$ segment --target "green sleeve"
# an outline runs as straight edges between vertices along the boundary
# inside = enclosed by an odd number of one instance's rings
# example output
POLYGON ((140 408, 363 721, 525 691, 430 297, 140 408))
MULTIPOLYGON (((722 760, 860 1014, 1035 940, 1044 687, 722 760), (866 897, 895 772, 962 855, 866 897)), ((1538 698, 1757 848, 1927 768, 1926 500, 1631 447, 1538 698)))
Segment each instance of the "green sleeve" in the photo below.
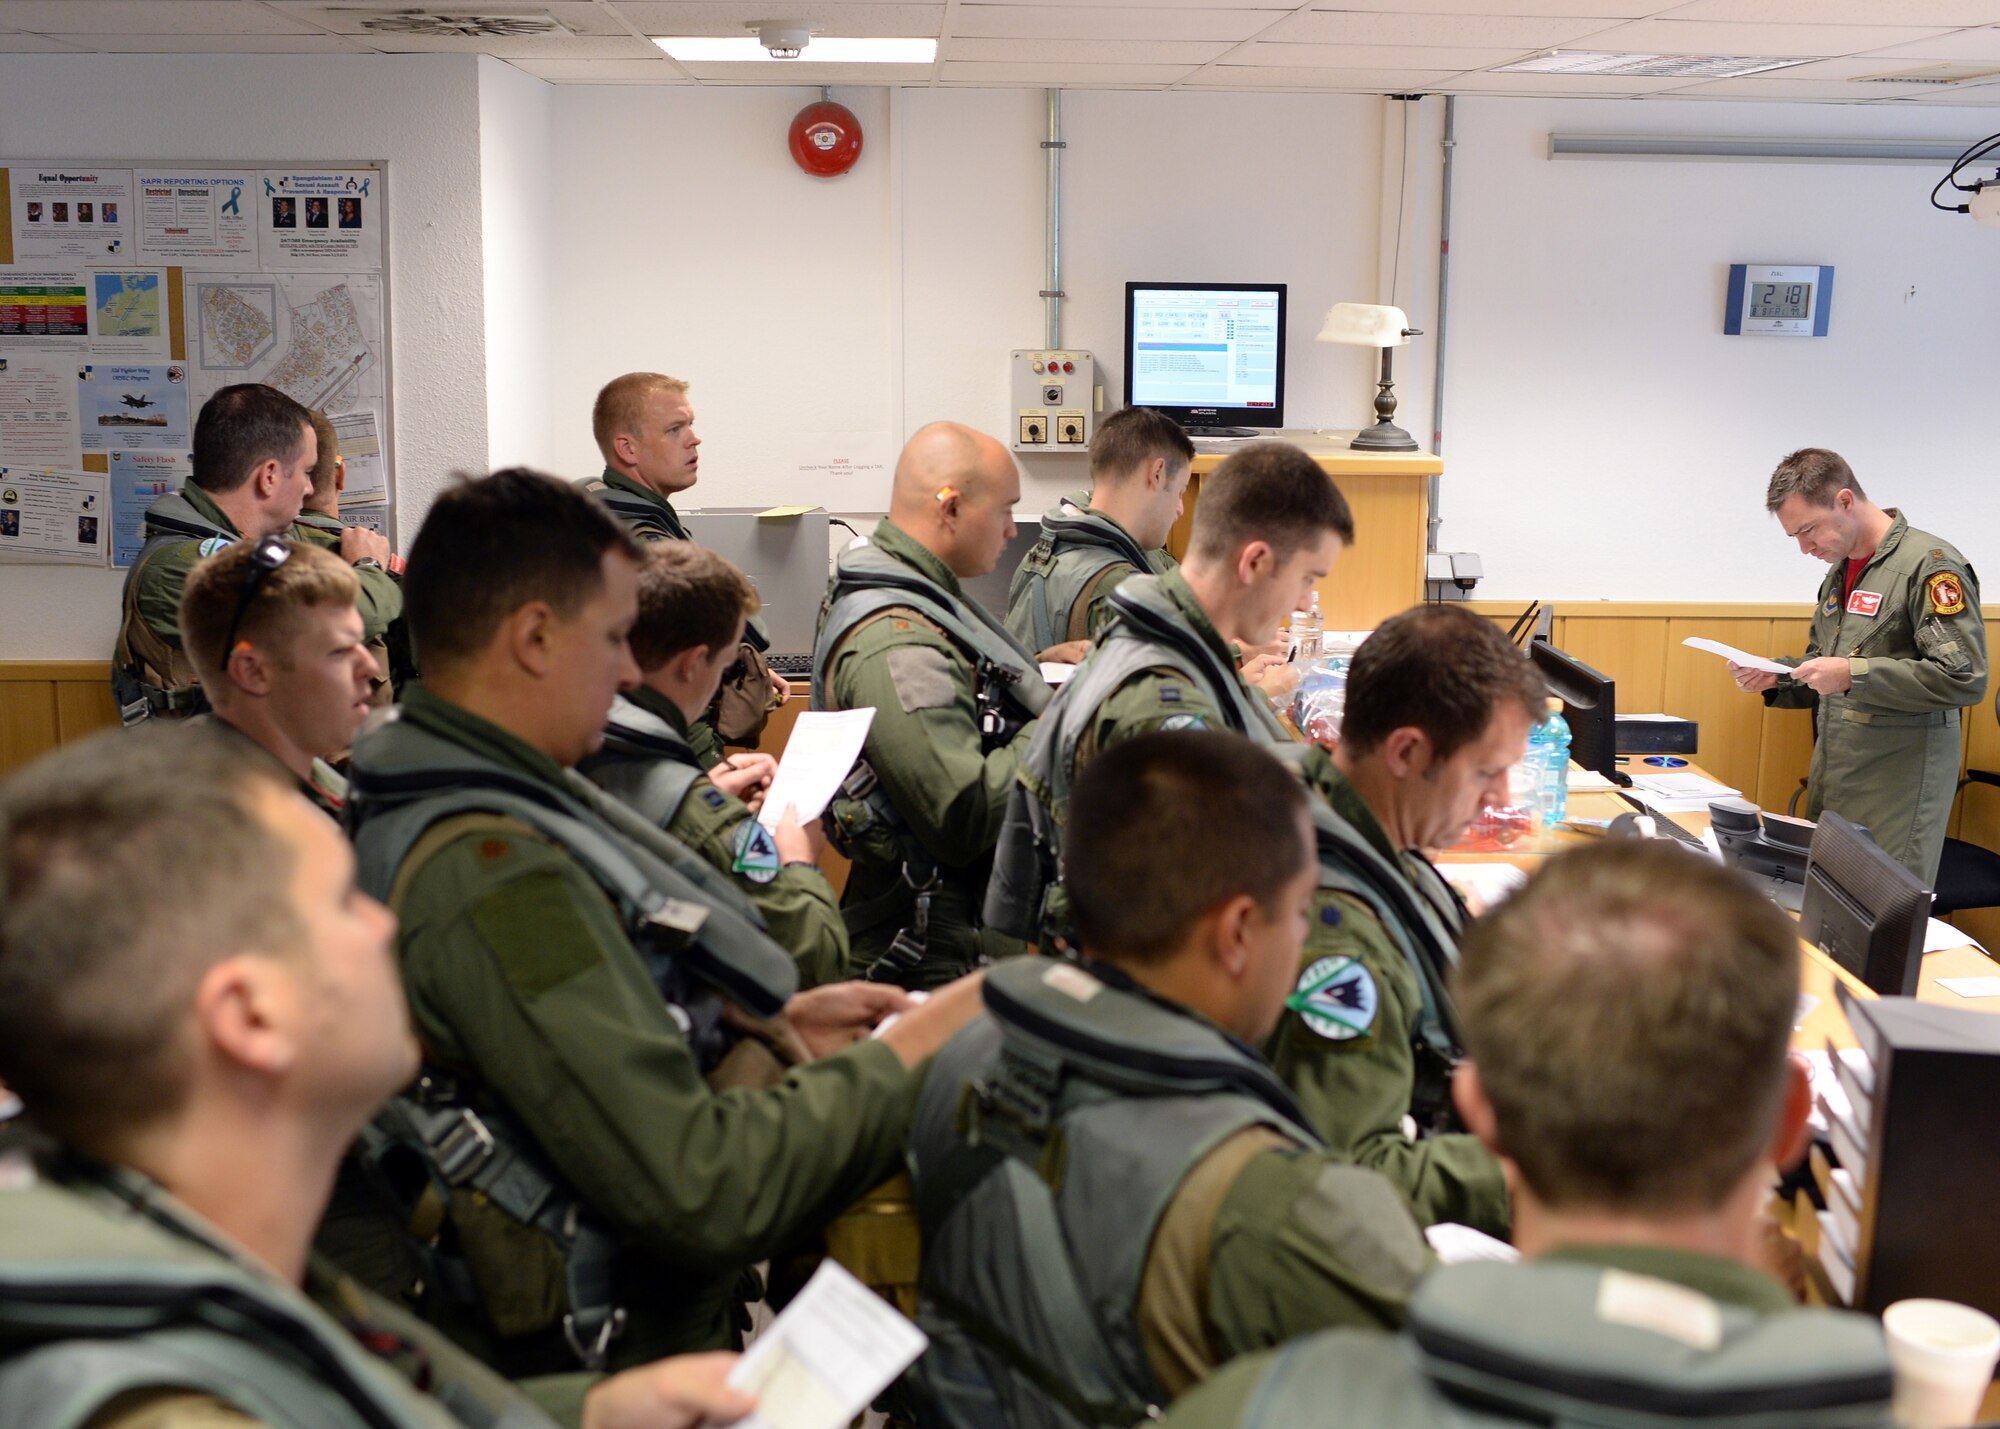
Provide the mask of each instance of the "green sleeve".
MULTIPOLYGON (((1763 692, 1762 697, 1767 707, 1783 708, 1816 709, 1819 696, 1811 687, 1789 676, 1781 676, 1773 687, 1763 692)), ((1795 667, 1821 655, 1821 617, 1817 615, 1812 623, 1805 652, 1801 657, 1773 656, 1777 663, 1795 667)), ((1823 585, 1818 610, 1823 611, 1829 587, 1823 585)))
POLYGON ((837 708, 876 709, 863 751, 892 804, 930 855, 945 867, 967 867, 990 853, 996 842, 1021 755, 1035 725, 1026 726, 1011 743, 983 754, 970 666, 944 638, 922 623, 891 613, 855 631, 835 656, 829 679, 837 708))
POLYGON ((358 568, 354 569, 361 585, 356 605, 363 621, 365 638, 372 641, 385 635, 390 625, 402 616, 403 596, 399 580, 385 568, 358 568))
POLYGON ((1220 1361, 1274 1346, 1303 1333, 1331 1327, 1394 1329, 1404 1321, 1411 1292, 1433 1258, 1401 1195, 1379 1175, 1321 1151, 1277 1150, 1252 1157, 1223 1200, 1212 1231, 1209 1264, 1209 1317, 1220 1361))
POLYGON ((1087 601, 1086 628, 1089 638, 1095 640, 1109 623, 1114 612, 1109 598, 1118 586, 1131 576, 1139 573, 1130 566, 1119 563, 1107 567, 1080 597, 1087 601))
POLYGON ((1172 1403, 1162 1422, 1166 1429, 1239 1429, 1246 1424, 1251 1403, 1282 1352, 1275 1349, 1237 1357, 1226 1363, 1172 1403))
POLYGON ((723 758, 726 751, 721 737, 712 723, 705 717, 690 722, 688 733, 689 744, 705 769, 711 768, 723 758))
POLYGON ((1851 661, 1853 698, 1875 709, 1912 713, 1968 707, 1984 699, 1988 680, 1986 640, 1976 575, 1964 564, 1934 555, 1918 571, 1908 598, 1915 655, 1902 658, 1856 658, 1851 661), (1928 581, 1940 575, 1952 577, 1961 584, 1964 610, 1952 615, 1940 614, 1930 600, 1928 581))
POLYGON ((849 938, 833 889, 818 868, 806 866, 738 869, 739 857, 746 836, 754 828, 754 818, 746 804, 717 788, 706 775, 697 777, 666 830, 705 861, 731 878, 759 911, 773 940, 790 953, 800 968, 802 989, 838 981, 853 975, 849 965, 849 938))
POLYGON ((449 1068, 468 1069, 510 1109, 588 1203, 636 1244, 680 1265, 720 1272, 750 1264, 857 1199, 899 1168, 917 1083, 889 1047, 870 1041, 791 1072, 776 1089, 712 1092, 605 896, 573 860, 536 836, 499 829, 472 832, 442 848, 412 880, 398 910, 404 925, 399 947, 414 1020, 428 1053, 449 1068))
POLYGON ((1162 729, 1230 729, 1230 724, 1200 687, 1171 671, 1148 670, 1128 681, 1103 702, 1092 719, 1089 738, 1084 743, 1101 749, 1136 735, 1162 729))
POLYGON ((162 547, 137 573, 137 585, 134 595, 138 614, 150 631, 176 650, 183 649, 179 624, 179 610, 188 575, 200 558, 200 543, 191 540, 174 546, 162 547))
POLYGON ((1359 1035, 1329 1037, 1288 1006, 1270 1045, 1271 1061, 1333 1153, 1378 1171, 1406 1197, 1421 1223, 1459 1222, 1504 1239, 1509 1233, 1511 1203, 1501 1165, 1475 1138, 1460 1133, 1409 1139, 1401 1126, 1412 1105, 1416 1074, 1414 1039, 1421 1014, 1421 993, 1407 959, 1366 905, 1351 896, 1323 891, 1316 897, 1315 920, 1301 961, 1301 986, 1323 959, 1350 957, 1365 967, 1377 994, 1374 1017, 1359 1035))

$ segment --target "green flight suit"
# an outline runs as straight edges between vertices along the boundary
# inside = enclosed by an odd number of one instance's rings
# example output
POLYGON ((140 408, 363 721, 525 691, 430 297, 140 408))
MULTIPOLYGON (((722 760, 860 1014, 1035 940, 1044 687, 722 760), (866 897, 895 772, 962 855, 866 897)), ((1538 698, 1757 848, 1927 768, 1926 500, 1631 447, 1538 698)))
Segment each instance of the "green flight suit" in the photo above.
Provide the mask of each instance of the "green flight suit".
MULTIPOLYGON (((1420 1080, 1419 1046, 1425 994, 1412 959, 1367 901, 1350 893, 1322 892, 1302 959, 1298 988, 1267 1048, 1270 1059, 1330 1148, 1383 1173, 1409 1196, 1422 1221, 1456 1221, 1504 1238, 1511 1225, 1510 1197, 1499 1161, 1474 1137, 1458 1131, 1411 1138, 1402 1130, 1420 1080), (1342 984, 1346 1017, 1304 1016, 1293 1005, 1329 976, 1342 984)), ((1464 908, 1434 870, 1417 867, 1419 855, 1395 849, 1376 817, 1343 774, 1329 762, 1314 767, 1312 783, 1328 804, 1384 858, 1406 874, 1413 893, 1440 908, 1441 920, 1455 932, 1465 922, 1464 908)), ((1448 1000, 1448 988, 1433 987, 1433 999, 1448 1000)))
POLYGON ((1441 1266, 1417 1290, 1409 1327, 1398 1337, 1354 1330, 1322 1332, 1228 1364, 1174 1404, 1163 1420, 1168 1429, 1293 1429, 1306 1424, 1351 1424, 1376 1429, 1495 1429, 1522 1424, 1680 1424, 1727 1415, 1730 1425, 1765 1424, 1774 1429, 1886 1429, 1892 1377, 1879 1322, 1851 1312, 1803 1308, 1770 1276, 1741 1263, 1686 1251, 1635 1245, 1561 1247, 1532 1262, 1441 1266))
POLYGON ((113 658, 113 690, 126 724, 147 715, 134 705, 142 701, 152 715, 185 715, 203 707, 194 693, 197 677, 181 643, 179 609, 188 574, 204 554, 243 537, 239 530, 208 493, 190 480, 178 491, 161 496, 149 507, 144 532, 147 542, 126 576, 119 633, 113 658))
POLYGON ((1047 594, 1050 639, 1038 648, 1067 641, 1097 638, 1112 615, 1108 597, 1126 577, 1142 573, 1163 574, 1179 565, 1165 549, 1142 550, 1120 521, 1089 506, 1090 493, 1082 492, 1069 497, 1042 518, 1043 539, 1026 554, 1010 582, 1006 622, 1011 633, 1030 649, 1037 649, 1035 605, 1038 587, 1047 594), (1095 523, 1103 528, 1102 541, 1131 547, 1117 554, 1098 543, 1081 544, 1062 529, 1072 523, 1095 523))
MULTIPOLYGON (((927 989, 948 982, 986 960, 1018 953, 1024 945, 985 930, 981 913, 995 843, 1021 755, 1035 727, 1030 721, 1005 745, 983 753, 973 666, 955 644, 913 608, 895 607, 859 624, 826 657, 821 675, 829 710, 875 708, 863 753, 896 811, 937 865, 923 964, 904 984, 927 989)), ((892 913, 861 926, 850 916, 853 963, 866 969, 884 954, 903 925, 910 899, 894 897, 902 882, 902 860, 892 847, 858 847, 842 903, 848 911, 888 901, 892 913)), ((884 518, 872 532, 873 545, 958 601, 965 598, 958 579, 939 558, 884 518)))
MULTIPOLYGON (((398 950, 415 1027, 430 1064, 473 1082, 506 1110, 597 1217, 622 1238, 616 1292, 630 1319, 610 1350, 614 1370, 672 1354, 737 1344, 742 1287, 752 1266, 809 1234, 898 1170, 918 1083, 888 1046, 871 1040, 791 1071, 775 1089, 713 1092, 610 899, 575 856, 514 820, 471 816, 467 826, 397 873, 391 902, 401 922, 398 950)), ((420 687, 400 706, 402 718, 536 783, 562 784, 562 769, 521 739, 420 687)), ((509 1343, 503 1354, 512 1376, 574 1367, 574 1358, 553 1334, 546 1344, 509 1343)), ((505 1274, 505 1246, 488 1266, 505 1274)))
POLYGON ((1807 818, 1829 809, 1868 829, 1877 844, 1930 887, 1935 883, 1963 756, 1961 710, 1983 701, 1988 681, 1986 639, 1976 574, 1957 549, 1938 537, 1912 527, 1892 508, 1893 523, 1844 598, 1845 562, 1834 562, 1822 584, 1805 655, 1787 665, 1828 655, 1849 659, 1853 684, 1848 692, 1823 696, 1788 676, 1763 695, 1769 706, 1815 709, 1815 746, 1808 784, 1807 818))
MULTIPOLYGON (((607 741, 607 746, 581 763, 578 770, 611 793, 625 799, 709 864, 731 878, 761 914, 770 937, 793 956, 799 967, 801 989, 850 978, 849 939, 837 898, 823 873, 812 863, 779 863, 775 848, 745 803, 715 786, 706 773, 696 773, 671 811, 664 812, 628 794, 626 786, 656 762, 676 757, 607 741)), ((622 697, 665 725, 691 768, 699 769, 686 717, 673 700, 643 685, 622 697)))
MULTIPOLYGON (((1504 1237, 1511 1223, 1510 1203, 1501 1166, 1473 1137, 1457 1133, 1411 1140, 1400 1129, 1416 1091, 1414 1032, 1423 1001, 1410 960, 1362 899, 1322 889, 1315 897, 1313 920, 1302 956, 1302 975, 1325 959, 1354 958, 1379 993, 1377 1010, 1366 1032, 1339 1042, 1312 1033, 1297 1013, 1288 1009, 1267 1050, 1328 1147, 1380 1172, 1408 1197, 1422 1222, 1456 1221, 1504 1237)), ((1133 735, 1164 729, 1229 729, 1234 725, 1203 688, 1172 668, 1156 668, 1129 680, 1099 704, 1079 738, 1070 784, 1095 753, 1133 735)), ((1392 861, 1402 863, 1374 819, 1324 753, 1306 750, 1300 763, 1308 782, 1392 861)), ((1191 630, 1230 669, 1235 658, 1178 570, 1159 577, 1159 589, 1191 630)))
MULTIPOLYGON (((356 606, 363 620, 365 639, 371 643, 385 641, 391 626, 402 617, 403 597, 400 580, 388 570, 379 566, 354 567, 362 587, 356 606)), ((286 532, 287 539, 306 542, 339 555, 344 526, 337 518, 313 511, 304 511, 286 532)), ((388 670, 385 664, 382 673, 387 678, 388 670)))

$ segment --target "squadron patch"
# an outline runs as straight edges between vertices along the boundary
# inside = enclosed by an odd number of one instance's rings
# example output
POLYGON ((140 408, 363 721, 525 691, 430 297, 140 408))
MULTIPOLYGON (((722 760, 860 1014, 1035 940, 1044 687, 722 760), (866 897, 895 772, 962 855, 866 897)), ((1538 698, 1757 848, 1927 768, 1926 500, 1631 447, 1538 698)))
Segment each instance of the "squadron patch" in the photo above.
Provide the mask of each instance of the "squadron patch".
POLYGON ((768 884, 774 880, 780 868, 780 856, 773 834, 755 818, 745 820, 736 846, 733 870, 755 884, 768 884))
POLYGON ((1850 594, 1846 607, 1846 613, 1874 618, 1879 612, 1882 600, 1881 593, 1857 590, 1850 594))
POLYGON ((1945 616, 1957 615, 1965 610, 1966 604, 1962 583, 1956 574, 1949 572, 1940 572, 1927 579, 1926 588, 1932 610, 1938 615, 1945 616))
POLYGON ((203 540, 198 547, 198 555, 204 559, 213 556, 234 543, 234 539, 227 536, 213 536, 203 540))
POLYGON ((1344 1041, 1370 1034, 1379 1008, 1379 994, 1374 978, 1366 966, 1348 955, 1335 955, 1316 960, 1302 973, 1294 993, 1286 1001, 1286 1006, 1298 1014, 1307 1028, 1326 1041, 1344 1041))
POLYGON ((1837 589, 1830 591, 1822 607, 1823 613, 1830 615, 1836 613, 1840 607, 1840 596, 1837 589))
POLYGON ((1160 727, 1163 731, 1184 730, 1198 730, 1207 728, 1207 723, 1203 716, 1193 713, 1179 713, 1171 716, 1164 720, 1160 727))

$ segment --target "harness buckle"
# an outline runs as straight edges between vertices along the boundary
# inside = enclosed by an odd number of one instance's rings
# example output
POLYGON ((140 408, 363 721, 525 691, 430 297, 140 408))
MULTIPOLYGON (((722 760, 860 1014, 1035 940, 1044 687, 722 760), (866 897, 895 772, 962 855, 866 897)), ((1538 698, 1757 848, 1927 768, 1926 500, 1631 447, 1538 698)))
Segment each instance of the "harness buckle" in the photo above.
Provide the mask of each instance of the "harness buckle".
POLYGON ((562 1329, 565 1340, 582 1365, 591 1372, 601 1372, 605 1366, 609 1344, 625 1329, 626 1313, 623 1308, 611 1307, 568 1312, 563 1316, 562 1329), (579 1320, 595 1323, 594 1333, 587 1328, 580 1333, 579 1320))
POLYGON ((427 1135, 439 1173, 451 1186, 462 1186, 483 1167, 498 1151, 496 1139, 477 1114, 469 1108, 460 1107, 451 1112, 449 1120, 442 1128, 427 1135))

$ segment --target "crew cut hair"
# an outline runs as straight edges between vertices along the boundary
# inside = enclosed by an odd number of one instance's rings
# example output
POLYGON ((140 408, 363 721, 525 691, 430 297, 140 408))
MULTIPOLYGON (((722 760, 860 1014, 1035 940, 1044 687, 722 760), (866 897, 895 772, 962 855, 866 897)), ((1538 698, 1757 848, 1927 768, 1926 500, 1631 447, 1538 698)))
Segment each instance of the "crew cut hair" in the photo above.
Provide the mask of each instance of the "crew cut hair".
POLYGON ((544 601, 560 616, 568 619, 603 588, 602 557, 612 549, 637 563, 643 551, 623 525, 594 497, 556 478, 523 468, 511 468, 478 479, 463 476, 433 504, 409 551, 403 584, 406 615, 423 673, 458 665, 484 651, 506 619, 530 601, 544 601))
POLYGON ((1544 1205, 1634 1214, 1698 1213, 1718 1208, 1768 1151, 1787 1084, 1787 1058, 1800 984, 1797 925, 1735 871, 1663 841, 1611 840, 1554 856, 1523 890, 1469 927, 1452 986, 1469 1054, 1495 1116, 1499 1145, 1544 1205))
POLYGON ((741 623, 760 608, 761 601, 753 585, 740 569, 718 554, 691 542, 666 541, 649 544, 642 559, 638 582, 638 615, 629 637, 634 658, 642 673, 651 673, 688 648, 698 645, 711 654, 727 646, 735 648, 741 623))
POLYGON ((176 1110, 188 1092, 188 1040, 183 1030, 200 980, 215 962, 245 952, 284 953, 305 937, 291 899, 292 851, 265 826, 257 805, 271 792, 289 793, 289 774, 238 734, 200 723, 105 732, 53 752, 0 784, 0 1075, 42 1130, 83 1152, 104 1151, 176 1110))
POLYGON ((193 431, 190 481, 205 492, 223 495, 241 488, 257 468, 270 459, 288 465, 298 459, 312 421, 309 410, 277 388, 251 383, 222 387, 203 404, 193 431))
MULTIPOLYGON (((361 588, 355 571, 331 552, 302 541, 291 541, 288 560, 265 576, 245 609, 237 631, 238 640, 269 648, 281 665, 290 668, 288 642, 301 611, 321 606, 355 607, 361 588)), ((179 623, 183 646, 203 683, 213 686, 223 679, 230 653, 222 648, 241 598, 255 543, 240 540, 198 563, 189 574, 182 596, 179 623)))
POLYGON ((1512 704, 1537 721, 1547 711, 1546 683, 1523 653, 1488 619, 1452 604, 1416 606, 1388 619, 1362 643, 1350 666, 1341 732, 1342 746, 1358 757, 1374 752, 1395 729, 1414 726, 1426 736, 1437 758, 1446 759, 1482 735, 1500 708, 1512 704))
POLYGON ((340 455, 339 439, 327 414, 319 409, 308 409, 308 418, 314 429, 317 441, 316 461, 310 472, 312 490, 308 502, 308 509, 322 509, 335 494, 340 455))
POLYGON ((1093 483, 1113 483, 1135 474, 1155 458, 1166 458, 1170 472, 1190 466, 1195 453, 1191 439, 1177 421, 1156 409, 1129 406, 1114 413, 1101 422, 1089 446, 1089 468, 1093 483))
POLYGON ((1815 506, 1832 507, 1839 490, 1849 489, 1857 499, 1866 500, 1866 494, 1846 460, 1830 449, 1802 448, 1789 454, 1778 464, 1767 486, 1766 501, 1767 512, 1774 513, 1789 497, 1798 496, 1815 506))
POLYGON ((683 395, 690 389, 687 381, 663 374, 651 372, 633 372, 616 378, 602 388, 594 403, 592 421, 594 438, 607 465, 614 460, 612 444, 617 434, 636 435, 643 420, 646 400, 655 391, 666 391, 683 395))
POLYGON ((1088 763, 1076 781, 1069 804, 1064 847, 1064 881, 1083 948, 1090 955, 1142 965, 1165 961, 1182 946, 1199 920, 1236 896, 1251 896, 1266 911, 1315 854, 1298 827, 1307 806, 1303 785, 1277 759, 1240 734, 1218 731, 1149 732, 1115 744, 1088 763))
POLYGON ((1279 441, 1258 441, 1234 453, 1203 479, 1194 510, 1189 554, 1208 560, 1231 560, 1248 542, 1260 540, 1269 545, 1281 562, 1329 531, 1337 535, 1345 546, 1354 543, 1355 527, 1348 503, 1326 471, 1297 446, 1279 441))

